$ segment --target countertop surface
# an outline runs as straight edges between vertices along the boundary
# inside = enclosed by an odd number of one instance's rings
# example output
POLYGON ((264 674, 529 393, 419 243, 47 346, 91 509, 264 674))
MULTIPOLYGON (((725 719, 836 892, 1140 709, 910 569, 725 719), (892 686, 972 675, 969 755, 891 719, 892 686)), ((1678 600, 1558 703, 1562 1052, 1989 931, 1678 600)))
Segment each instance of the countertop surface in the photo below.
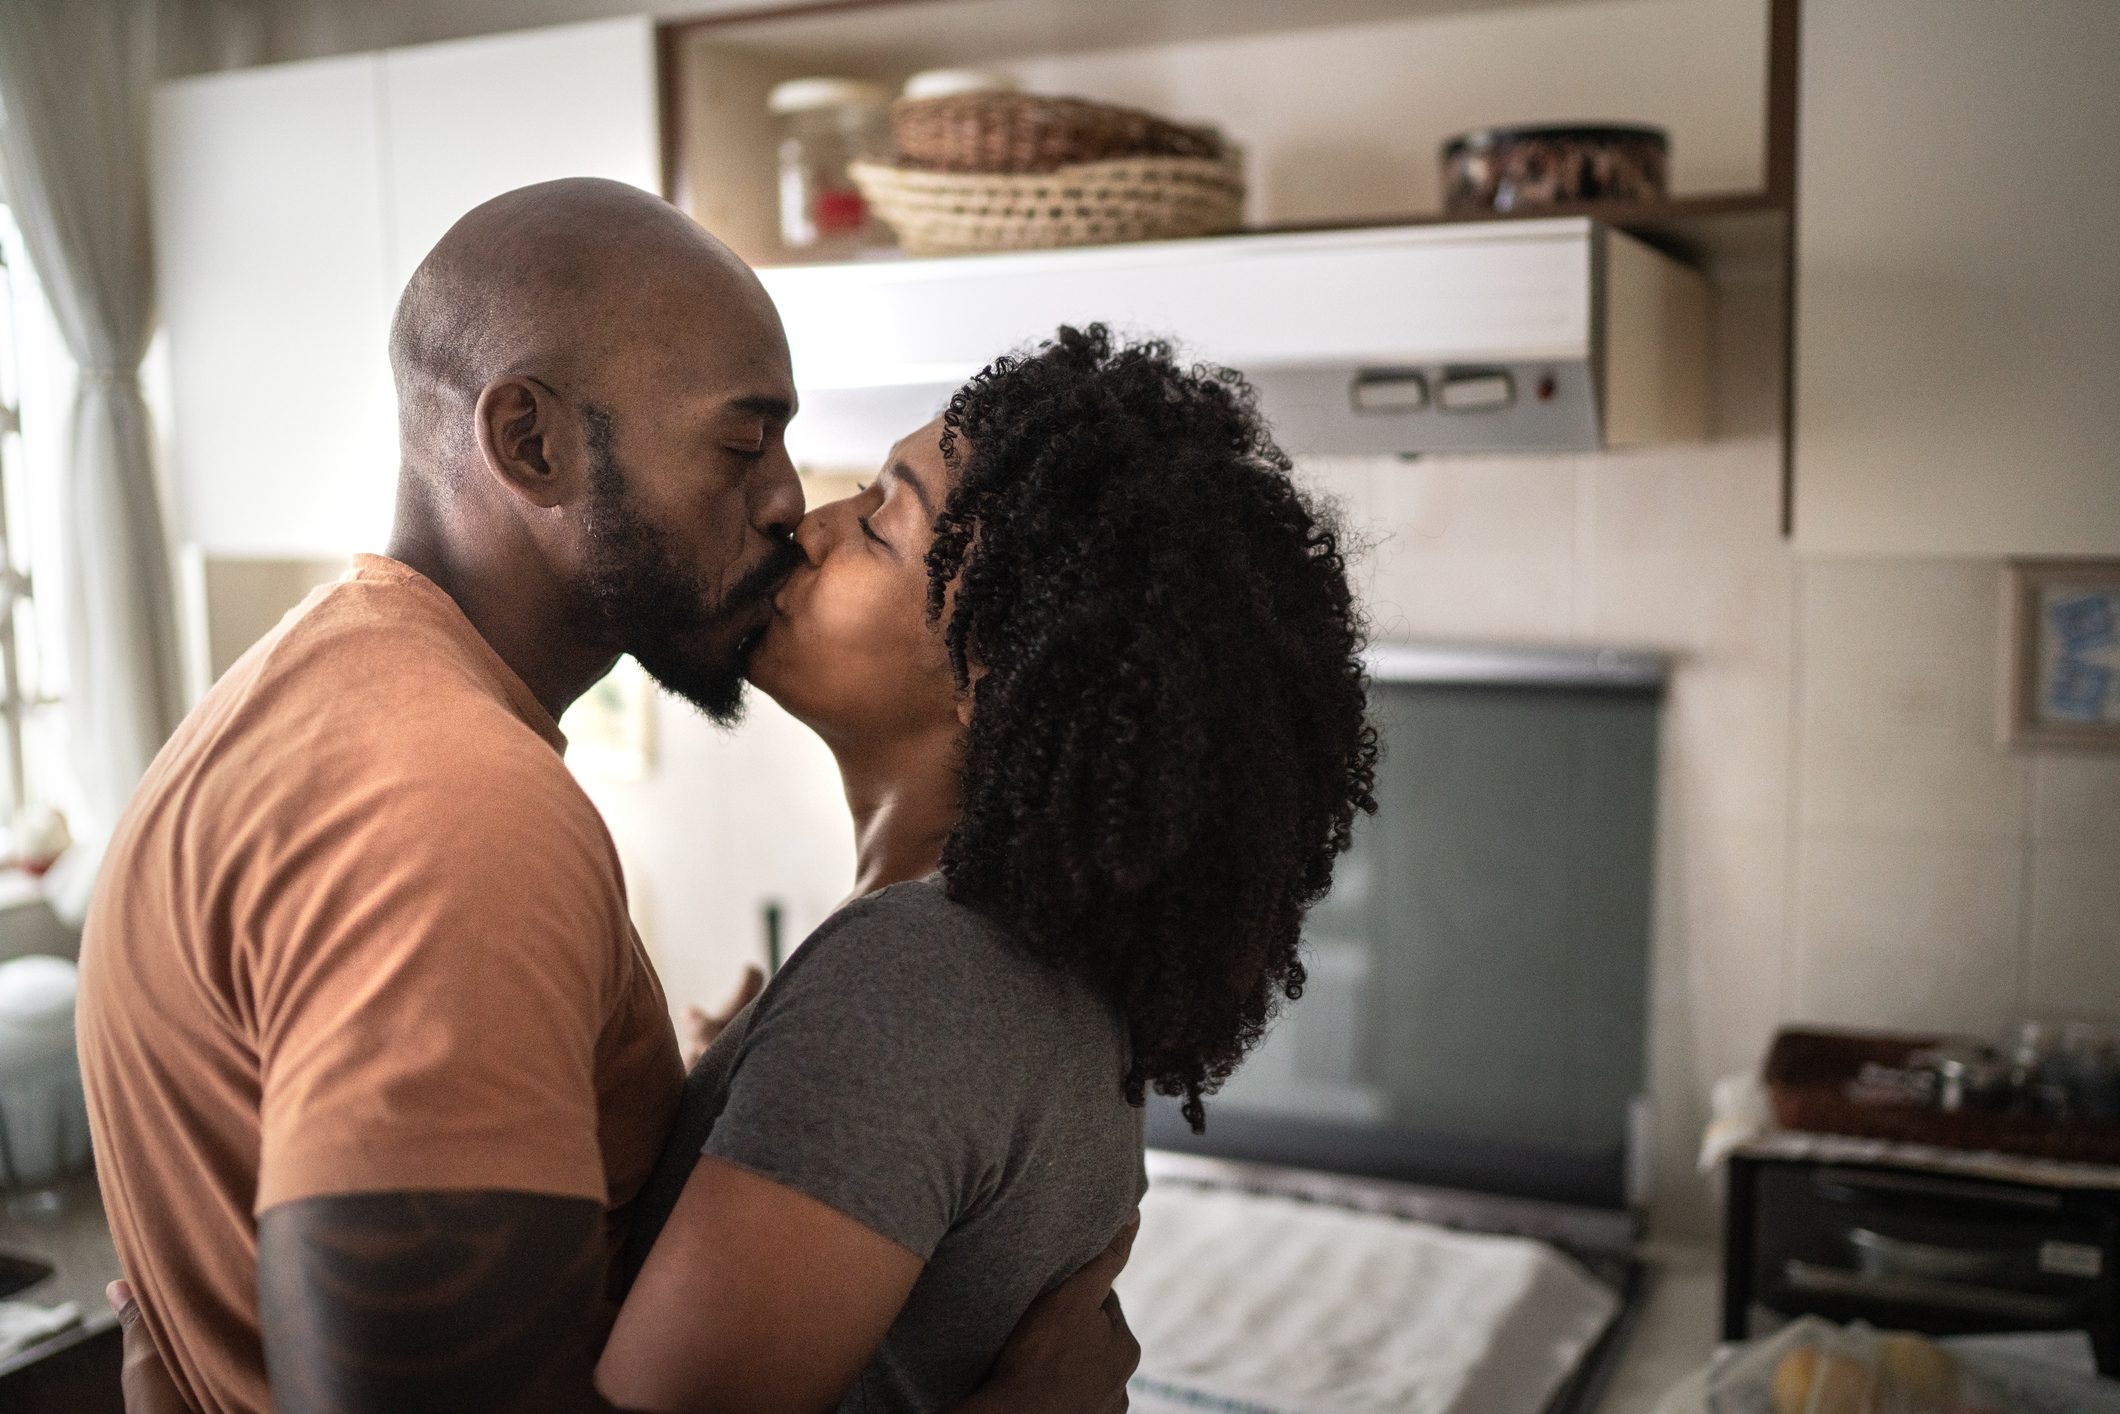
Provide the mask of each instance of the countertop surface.
POLYGON ((52 1214, 27 1213, 19 1201, 0 1206, 0 1252, 39 1259, 55 1267, 55 1275, 9 1298, 49 1305, 67 1301, 78 1303, 86 1320, 108 1312, 103 1288, 121 1273, 93 1174, 85 1174, 70 1180, 58 1190, 63 1202, 52 1214))
POLYGON ((103 1290, 121 1272, 93 1173, 80 1175, 57 1188, 58 1202, 48 1208, 32 1207, 19 1192, 0 1201, 0 1253, 39 1260, 54 1267, 54 1274, 12 1295, 6 1299, 50 1307, 71 1301, 79 1307, 80 1323, 37 1344, 0 1359, 0 1372, 18 1370, 116 1324, 103 1290))

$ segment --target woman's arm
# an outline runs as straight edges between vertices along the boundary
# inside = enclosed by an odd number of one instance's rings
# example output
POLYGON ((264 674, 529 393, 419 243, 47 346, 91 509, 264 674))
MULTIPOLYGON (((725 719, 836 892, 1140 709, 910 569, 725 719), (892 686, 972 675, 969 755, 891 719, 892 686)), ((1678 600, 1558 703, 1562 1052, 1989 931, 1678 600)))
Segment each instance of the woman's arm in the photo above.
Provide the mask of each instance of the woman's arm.
POLYGON ((835 1408, 902 1308, 924 1264, 915 1254, 815 1199, 717 1158, 701 1157, 623 1306, 597 1371, 604 1396, 625 1407, 675 1414, 805 1414, 835 1408))
MULTIPOLYGON (((598 1387, 615 1405, 659 1414, 817 1414, 835 1408, 881 1342, 923 1269, 920 1257, 817 1200, 712 1156, 701 1157, 625 1302, 597 1370, 598 1387)), ((959 1414, 990 1410, 1022 1414, 1113 1414, 1126 1408, 1125 1384, 1140 1356, 1110 1288, 1131 1246, 1131 1226, 1101 1256, 1032 1307, 1000 1358, 992 1381, 959 1407, 959 1414)))

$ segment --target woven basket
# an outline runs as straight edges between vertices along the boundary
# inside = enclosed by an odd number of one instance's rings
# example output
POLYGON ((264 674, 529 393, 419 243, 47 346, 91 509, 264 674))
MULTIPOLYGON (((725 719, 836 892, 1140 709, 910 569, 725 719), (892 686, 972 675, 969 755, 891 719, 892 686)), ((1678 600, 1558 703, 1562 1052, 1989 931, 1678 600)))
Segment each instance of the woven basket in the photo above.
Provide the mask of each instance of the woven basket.
POLYGON ((1184 127, 1139 110, 1072 99, 1003 92, 971 92, 928 99, 898 100, 889 109, 895 147, 902 165, 954 172, 1029 173, 1118 158, 1156 156, 1213 159, 1223 155, 1223 142, 1213 129, 1184 127))
POLYGON ((1237 165, 1230 159, 1144 157, 1080 164, 1041 174, 972 174, 943 172, 864 162, 854 163, 849 172, 876 214, 893 228, 909 255, 935 255, 1046 248, 1200 236, 1229 230, 1240 224, 1244 187, 1237 165))

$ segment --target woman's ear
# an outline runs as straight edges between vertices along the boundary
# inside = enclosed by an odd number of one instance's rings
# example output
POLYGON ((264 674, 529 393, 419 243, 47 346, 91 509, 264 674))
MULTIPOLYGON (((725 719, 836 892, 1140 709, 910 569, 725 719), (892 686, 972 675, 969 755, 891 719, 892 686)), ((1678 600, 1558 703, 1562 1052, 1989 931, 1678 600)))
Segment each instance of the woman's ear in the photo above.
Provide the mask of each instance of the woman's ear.
POLYGON ((571 413, 540 380, 521 375, 507 375, 490 381, 481 391, 475 407, 474 421, 484 470, 514 494, 544 510, 572 500, 580 484, 579 459, 572 450, 579 440, 573 433, 571 413))
POLYGON ((956 712, 961 726, 968 729, 972 720, 976 687, 987 671, 983 664, 971 661, 968 666, 968 680, 956 693, 956 712))

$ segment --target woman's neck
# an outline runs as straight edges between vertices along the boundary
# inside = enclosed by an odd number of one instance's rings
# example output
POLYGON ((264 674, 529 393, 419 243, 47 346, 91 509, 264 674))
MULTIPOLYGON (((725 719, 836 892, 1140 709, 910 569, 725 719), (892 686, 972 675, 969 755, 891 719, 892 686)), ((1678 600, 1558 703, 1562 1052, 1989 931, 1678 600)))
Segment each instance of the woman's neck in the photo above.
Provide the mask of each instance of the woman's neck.
POLYGON ((931 738, 879 747, 872 744, 835 750, 855 831, 857 862, 853 897, 857 898, 890 885, 925 877, 938 867, 944 844, 959 819, 961 804, 957 733, 939 731, 931 738))

